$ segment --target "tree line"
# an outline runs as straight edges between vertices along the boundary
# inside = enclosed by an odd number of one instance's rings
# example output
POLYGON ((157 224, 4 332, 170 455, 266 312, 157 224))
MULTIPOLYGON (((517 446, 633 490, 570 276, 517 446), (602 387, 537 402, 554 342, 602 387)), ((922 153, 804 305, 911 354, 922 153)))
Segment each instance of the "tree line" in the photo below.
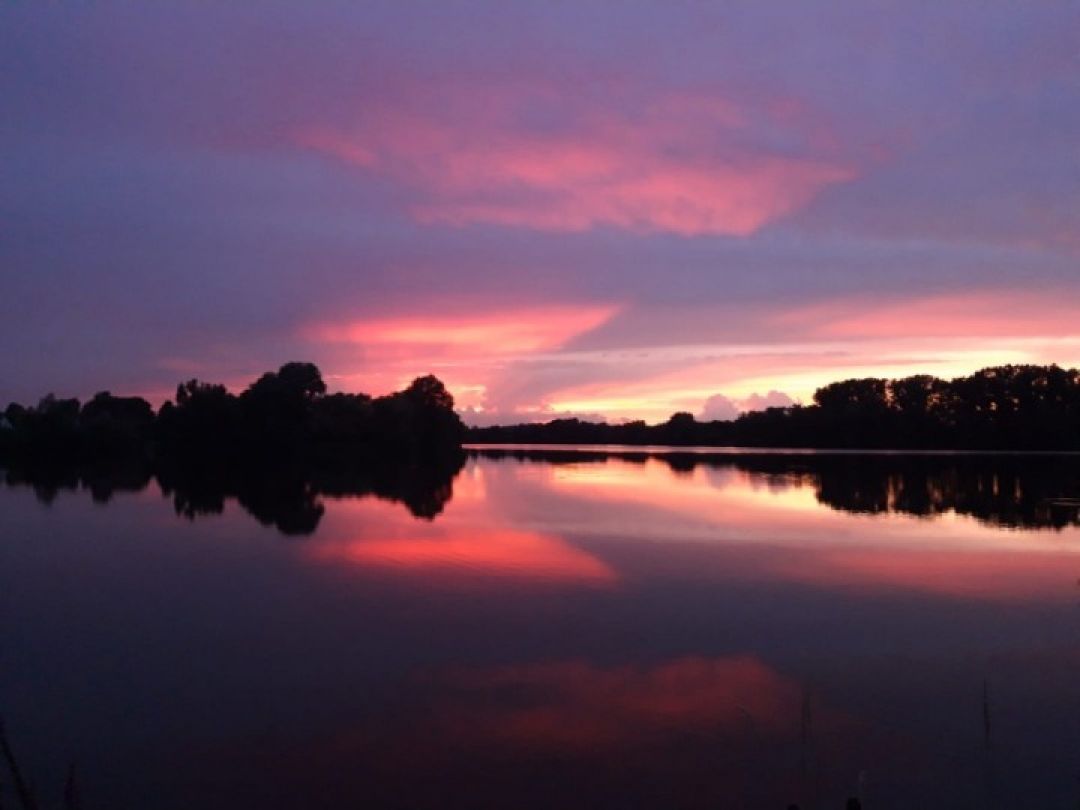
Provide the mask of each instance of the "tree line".
POLYGON ((924 374, 900 379, 865 378, 835 382, 816 391, 813 403, 746 413, 731 421, 700 422, 689 412, 674 413, 666 422, 650 425, 641 420, 617 425, 562 418, 545 423, 465 429, 454 409, 453 397, 435 376, 418 377, 405 390, 377 398, 364 394, 328 393, 320 371, 313 363, 291 362, 264 374, 238 395, 223 386, 193 379, 178 385, 175 396, 156 411, 145 399, 100 392, 87 402, 46 396, 33 406, 10 403, 0 415, 0 459, 6 463, 141 457, 176 461, 273 459, 313 463, 414 457, 459 449, 462 438, 475 443, 601 444, 886 449, 1080 450, 1080 371, 1055 366, 1013 365, 994 367, 948 381, 924 374))
POLYGON ((10 403, 0 415, 0 460, 17 464, 143 458, 164 466, 211 461, 263 461, 317 463, 409 458, 458 451, 464 428, 454 409, 453 397, 435 376, 418 377, 405 390, 381 397, 342 393, 328 394, 320 370, 313 363, 291 362, 261 376, 237 396, 223 386, 193 379, 178 385, 174 399, 165 402, 156 412, 146 399, 99 393, 86 402, 47 395, 32 407, 10 403))
POLYGON ((1080 450, 1080 371, 1056 366, 1008 365, 983 369, 968 376, 945 380, 925 374, 898 379, 866 378, 836 382, 816 390, 812 404, 773 408, 741 414, 736 420, 701 422, 688 412, 674 413, 665 423, 650 425, 640 421, 618 424, 595 423, 574 419, 558 419, 546 423, 470 428, 466 440, 475 443, 599 444, 874 449, 1060 450, 1080 450))

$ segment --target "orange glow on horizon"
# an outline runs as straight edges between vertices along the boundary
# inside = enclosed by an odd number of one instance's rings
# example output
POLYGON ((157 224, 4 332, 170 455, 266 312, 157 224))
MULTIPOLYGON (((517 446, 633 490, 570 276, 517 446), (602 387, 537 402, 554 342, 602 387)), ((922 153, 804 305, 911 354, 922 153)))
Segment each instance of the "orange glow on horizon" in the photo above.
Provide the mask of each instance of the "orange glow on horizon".
POLYGON ((477 304, 475 312, 427 315, 414 314, 306 324, 298 332, 305 341, 338 356, 343 369, 327 377, 372 394, 398 390, 422 372, 438 374, 456 397, 459 407, 501 422, 540 421, 566 416, 662 422, 678 410, 700 415, 707 399, 719 393, 740 403, 774 390, 796 401, 810 403, 816 389, 839 380, 862 377, 901 377, 928 373, 948 380, 993 365, 1055 362, 1066 366, 1080 364, 1080 334, 1065 294, 977 290, 969 293, 931 296, 904 301, 877 302, 854 298, 772 312, 741 314, 761 325, 763 343, 665 344, 670 318, 652 322, 636 304, 568 304, 493 307, 477 304), (642 316, 656 333, 657 345, 623 349, 611 341, 642 316), (362 349, 360 364, 348 354, 354 346, 362 349))
MULTIPOLYGON (((650 422, 664 421, 673 413, 684 410, 698 415, 707 399, 718 392, 739 400, 774 389, 808 405, 817 389, 843 379, 874 377, 899 378, 927 373, 946 379, 968 375, 986 367, 1010 364, 1043 364, 1080 365, 1080 327, 1073 334, 1043 338, 909 338, 780 343, 741 350, 718 359, 694 360, 678 363, 675 349, 667 351, 673 358, 671 370, 633 375, 617 381, 567 386, 548 394, 547 405, 552 412, 602 413, 610 419, 643 419, 650 422)), ((706 354, 701 347, 690 347, 686 352, 691 359, 706 354)), ((724 354, 724 347, 716 347, 716 353, 724 354)))

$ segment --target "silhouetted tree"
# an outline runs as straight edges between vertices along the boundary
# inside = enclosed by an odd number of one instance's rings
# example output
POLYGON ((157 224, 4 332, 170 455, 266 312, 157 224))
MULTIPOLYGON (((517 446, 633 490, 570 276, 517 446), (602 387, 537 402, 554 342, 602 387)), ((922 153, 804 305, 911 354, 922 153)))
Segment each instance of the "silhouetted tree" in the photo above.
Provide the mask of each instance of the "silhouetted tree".
POLYGON ((241 423, 238 402, 223 385, 204 383, 193 379, 177 386, 175 405, 166 401, 159 410, 156 427, 158 435, 166 451, 190 454, 212 452, 222 452, 236 441, 241 423))
POLYGON ((313 401, 325 393, 326 387, 318 368, 312 363, 292 362, 284 365, 276 372, 266 372, 239 397, 243 419, 243 429, 253 447, 272 449, 279 452, 287 449, 294 453, 307 438, 313 401))
POLYGON ((145 399, 137 397, 114 397, 108 392, 100 392, 84 405, 79 415, 79 429, 82 435, 85 450, 92 454, 123 453, 138 452, 152 436, 155 415, 151 406, 145 399))
POLYGON ((454 400, 441 381, 433 375, 427 375, 415 379, 405 390, 403 394, 420 408, 433 412, 440 411, 452 411, 454 407, 454 400))
MULTIPOLYGON (((77 400, 45 396, 34 408, 10 403, 0 419, 0 458, 100 457, 119 454, 257 458, 284 456, 328 461, 444 452, 458 447, 467 434, 453 407, 453 397, 435 376, 418 377, 403 391, 374 399, 362 394, 326 394, 326 384, 314 363, 292 362, 261 376, 237 398, 221 386, 192 379, 178 386, 174 402, 166 402, 154 417, 143 400, 100 393, 82 408, 77 400)), ((1053 366, 999 366, 949 381, 923 375, 894 380, 871 378, 841 381, 819 388, 811 406, 796 405, 743 414, 733 421, 699 422, 683 411, 658 426, 638 422, 614 425, 562 418, 548 423, 471 429, 466 436, 476 443, 598 443, 843 448, 918 448, 1080 450, 1080 372, 1053 366)))
POLYGON ((364 394, 346 394, 340 393, 321 397, 312 403, 309 428, 313 449, 320 454, 333 454, 336 449, 344 446, 353 448, 372 445, 375 441, 374 426, 374 415, 371 397, 364 394))
POLYGON ((261 376, 238 397, 221 385, 191 379, 177 386, 174 400, 165 402, 155 415, 147 401, 100 392, 82 408, 77 400, 61 400, 49 394, 33 408, 11 403, 0 417, 0 460, 7 468, 6 481, 33 486, 42 500, 51 500, 60 489, 88 487, 96 500, 107 500, 116 489, 139 489, 155 474, 166 494, 173 494, 177 513, 190 517, 221 512, 226 498, 234 497, 256 518, 286 533, 312 532, 324 511, 315 481, 334 481, 343 492, 371 493, 405 502, 417 516, 433 517, 450 497, 450 479, 463 462, 460 447, 464 427, 453 409, 454 400, 441 381, 430 375, 415 379, 405 390, 374 400, 366 394, 328 394, 320 370, 312 363, 291 362, 261 376))
POLYGON ((414 380, 404 391, 376 399, 373 403, 374 423, 378 440, 385 446, 407 447, 412 452, 430 453, 459 446, 465 429, 453 407, 453 398, 437 378, 429 375, 414 380))
POLYGON ((692 414, 687 412, 677 412, 672 415, 663 427, 664 442, 677 445, 685 444, 692 441, 698 424, 692 414))

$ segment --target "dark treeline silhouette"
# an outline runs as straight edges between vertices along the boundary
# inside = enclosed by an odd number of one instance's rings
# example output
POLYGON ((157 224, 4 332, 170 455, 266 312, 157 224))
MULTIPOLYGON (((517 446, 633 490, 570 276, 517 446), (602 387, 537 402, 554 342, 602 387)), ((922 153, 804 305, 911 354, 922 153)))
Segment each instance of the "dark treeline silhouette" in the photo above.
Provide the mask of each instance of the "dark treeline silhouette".
POLYGON ((816 391, 813 405, 776 408, 744 414, 732 421, 699 422, 690 413, 675 413, 666 423, 651 425, 641 422, 612 425, 563 418, 546 423, 469 429, 466 440, 477 443, 590 444, 888 449, 1053 450, 1080 450, 1080 371, 1052 366, 1013 365, 984 369, 969 376, 947 381, 924 375, 895 380, 871 378, 836 382, 816 391))
POLYGON ((103 391, 84 404, 75 399, 58 399, 49 394, 34 407, 10 403, 0 417, 0 459, 86 461, 120 457, 207 459, 241 459, 266 458, 314 461, 427 455, 459 447, 464 428, 453 408, 453 397, 434 376, 419 377, 404 391, 376 398, 363 394, 328 394, 319 369, 312 363, 291 362, 274 372, 267 372, 237 396, 221 385, 192 380, 178 385, 174 401, 166 401, 156 414, 148 402, 138 397, 117 397, 103 391))
POLYGON ((763 485, 777 488, 812 487, 819 502, 833 509, 862 514, 899 513, 928 518, 950 512, 970 516, 990 525, 1019 529, 1059 529, 1080 525, 1080 457, 1069 455, 960 454, 827 454, 737 453, 721 454, 635 451, 614 453, 547 449, 474 448, 469 453, 484 458, 559 464, 605 463, 617 461, 639 465, 652 461, 666 464, 677 474, 688 474, 699 468, 740 471, 757 477, 763 485))
POLYGON ((190 517, 221 512, 227 499, 234 498, 258 520, 290 534, 313 532, 322 514, 321 496, 372 495, 402 502, 418 517, 434 517, 450 497, 450 485, 464 458, 460 448, 463 427, 443 384, 433 376, 420 377, 402 392, 376 398, 361 394, 328 394, 319 369, 314 364, 293 362, 265 374, 237 396, 223 386, 191 380, 178 386, 175 400, 164 403, 156 413, 144 399, 99 393, 86 403, 46 396, 34 407, 10 404, 0 416, 0 462, 8 485, 32 485, 40 499, 48 503, 61 489, 87 488, 96 501, 107 501, 116 491, 139 491, 154 479, 175 504, 178 513, 190 517))

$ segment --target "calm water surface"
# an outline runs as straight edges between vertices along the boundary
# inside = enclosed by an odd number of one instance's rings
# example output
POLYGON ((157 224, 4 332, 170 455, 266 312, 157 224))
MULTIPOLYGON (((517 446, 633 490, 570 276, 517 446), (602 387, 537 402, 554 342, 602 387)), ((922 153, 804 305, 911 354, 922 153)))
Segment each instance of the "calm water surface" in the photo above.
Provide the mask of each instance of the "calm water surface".
POLYGON ((301 485, 285 494, 184 493, 153 480, 120 490, 0 486, 0 716, 45 806, 58 806, 68 762, 74 761, 85 808, 786 808, 842 808, 847 796, 860 795, 866 808, 959 807, 1077 807, 1080 797, 1080 460, 1064 457, 710 456, 698 453, 497 450, 472 453, 452 481, 360 488, 301 485))

